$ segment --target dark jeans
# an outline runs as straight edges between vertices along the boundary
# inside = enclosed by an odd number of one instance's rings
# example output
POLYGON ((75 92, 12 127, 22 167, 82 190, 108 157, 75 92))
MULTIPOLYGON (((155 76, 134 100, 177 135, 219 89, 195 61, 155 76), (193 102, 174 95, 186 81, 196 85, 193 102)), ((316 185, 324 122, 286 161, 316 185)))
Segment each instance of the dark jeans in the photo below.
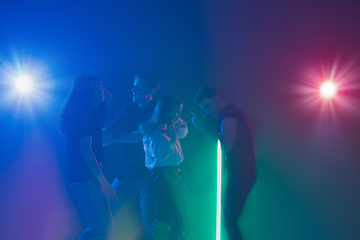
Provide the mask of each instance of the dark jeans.
POLYGON ((142 195, 142 209, 145 210, 147 215, 152 217, 151 226, 147 235, 147 240, 158 239, 174 239, 179 240, 188 238, 189 230, 189 224, 183 190, 183 183, 180 172, 181 172, 179 166, 174 167, 161 167, 153 169, 150 173, 150 180, 142 195))
POLYGON ((241 234, 237 225, 237 221, 242 211, 246 201, 247 197, 251 190, 254 184, 255 180, 255 173, 251 174, 240 174, 236 176, 228 176, 228 183, 226 188, 225 199, 223 207, 224 222, 228 237, 229 240, 242 240, 241 234))
POLYGON ((112 239, 115 235, 115 226, 113 217, 107 200, 96 180, 92 178, 92 180, 81 182, 68 182, 71 191, 77 203, 87 222, 88 226, 89 231, 83 234, 79 238, 79 240, 85 240, 89 239, 96 240, 105 240, 112 239))
MULTIPOLYGON (((113 187, 117 194, 117 200, 109 201, 110 208, 114 218, 120 210, 128 203, 135 198, 139 198, 139 201, 141 201, 140 196, 143 191, 145 186, 148 184, 149 180, 147 175, 143 177, 135 179, 128 180, 125 178, 121 180, 115 179, 112 184, 112 188, 113 187)), ((151 217, 145 214, 144 210, 140 209, 142 222, 144 227, 145 233, 149 232, 149 228, 150 223, 149 222, 151 217)), ((83 236, 92 236, 91 230, 88 226, 83 233, 83 236)))

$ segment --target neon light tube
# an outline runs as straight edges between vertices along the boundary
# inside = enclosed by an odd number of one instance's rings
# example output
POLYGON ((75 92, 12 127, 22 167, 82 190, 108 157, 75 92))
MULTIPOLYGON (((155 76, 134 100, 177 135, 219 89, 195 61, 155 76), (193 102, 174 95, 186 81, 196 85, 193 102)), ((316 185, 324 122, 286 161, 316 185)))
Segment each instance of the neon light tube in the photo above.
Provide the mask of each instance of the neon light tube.
POLYGON ((217 149, 217 202, 216 221, 216 240, 220 240, 221 232, 221 199, 222 195, 221 192, 222 192, 221 188, 221 184, 222 176, 221 177, 222 171, 222 158, 221 145, 220 140, 218 140, 217 149))

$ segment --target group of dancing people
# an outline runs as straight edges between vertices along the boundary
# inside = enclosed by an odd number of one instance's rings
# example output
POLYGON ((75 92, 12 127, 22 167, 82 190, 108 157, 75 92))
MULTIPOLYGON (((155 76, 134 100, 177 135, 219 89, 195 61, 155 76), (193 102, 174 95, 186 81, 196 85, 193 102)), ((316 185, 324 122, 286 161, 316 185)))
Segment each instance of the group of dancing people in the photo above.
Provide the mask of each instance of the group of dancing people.
MULTIPOLYGON (((69 159, 68 184, 71 192, 79 208, 86 220, 88 225, 78 240, 103 240, 114 239, 116 234, 114 217, 125 205, 135 198, 139 200, 141 218, 145 233, 145 240, 166 239, 182 240, 189 238, 190 225, 184 201, 182 171, 184 164, 184 157, 179 139, 184 138, 188 132, 187 124, 181 117, 183 102, 178 96, 168 93, 155 100, 155 95, 158 91, 160 84, 156 76, 147 72, 141 72, 135 76, 132 91, 132 103, 124 106, 117 114, 115 118, 104 126, 105 113, 114 103, 113 98, 97 77, 87 74, 83 74, 75 78, 71 89, 60 110, 59 119, 59 130, 66 136, 69 159), (111 185, 102 173, 102 164, 104 160, 103 147, 115 142, 121 143, 115 178, 111 185)), ((240 109, 220 96, 215 89, 208 87, 201 87, 195 97, 195 103, 208 115, 213 117, 218 123, 218 128, 209 128, 204 119, 204 114, 193 109, 192 124, 214 143, 220 140, 223 152, 225 152, 225 166, 228 178, 223 207, 224 223, 229 240, 242 240, 237 221, 255 181, 255 155, 252 132, 246 118, 240 109)))

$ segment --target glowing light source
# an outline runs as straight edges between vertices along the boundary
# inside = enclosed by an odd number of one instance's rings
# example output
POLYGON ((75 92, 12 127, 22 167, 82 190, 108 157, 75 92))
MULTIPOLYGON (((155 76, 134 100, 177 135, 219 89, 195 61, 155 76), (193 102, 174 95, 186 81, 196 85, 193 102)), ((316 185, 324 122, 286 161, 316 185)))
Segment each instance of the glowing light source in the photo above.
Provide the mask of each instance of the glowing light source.
POLYGON ((360 89, 359 80, 360 67, 358 58, 338 57, 334 59, 328 59, 316 63, 312 62, 302 70, 295 84, 290 83, 291 94, 298 97, 294 99, 294 107, 307 111, 307 116, 314 119, 319 126, 315 127, 318 129, 322 129, 325 131, 329 131, 329 129, 323 129, 328 127, 330 123, 334 124, 340 120, 339 117, 343 114, 353 114, 360 115, 359 101, 356 93, 360 89))
POLYGON ((15 83, 15 86, 18 92, 23 93, 28 93, 32 91, 33 86, 32 82, 30 78, 26 76, 21 76, 23 77, 18 78, 15 83))
POLYGON ((336 92, 336 88, 335 84, 329 81, 328 82, 324 82, 321 86, 320 90, 321 94, 324 98, 330 98, 334 96, 335 96, 336 92))
POLYGON ((217 202, 216 221, 216 240, 220 240, 221 234, 221 191, 222 193, 221 187, 221 183, 222 175, 221 177, 222 171, 222 158, 221 145, 220 140, 218 140, 217 149, 217 202))

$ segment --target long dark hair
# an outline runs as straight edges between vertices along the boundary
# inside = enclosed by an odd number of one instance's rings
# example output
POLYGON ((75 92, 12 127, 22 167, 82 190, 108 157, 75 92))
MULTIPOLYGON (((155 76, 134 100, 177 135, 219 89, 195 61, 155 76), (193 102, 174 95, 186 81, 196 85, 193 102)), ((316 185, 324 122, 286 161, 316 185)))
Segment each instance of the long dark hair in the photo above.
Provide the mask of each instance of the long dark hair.
POLYGON ((151 116, 148 120, 140 124, 140 131, 144 134, 151 134, 155 129, 163 124, 170 124, 171 119, 167 116, 167 113, 174 109, 174 108, 183 104, 183 101, 176 95, 168 94, 163 96, 159 99, 151 116))
POLYGON ((100 80, 94 76, 87 74, 82 74, 74 79, 71 89, 67 97, 63 103, 60 109, 59 116, 59 129, 61 133, 66 133, 70 122, 72 121, 74 115, 89 107, 91 107, 95 98, 95 88, 97 84, 101 84, 100 80))

